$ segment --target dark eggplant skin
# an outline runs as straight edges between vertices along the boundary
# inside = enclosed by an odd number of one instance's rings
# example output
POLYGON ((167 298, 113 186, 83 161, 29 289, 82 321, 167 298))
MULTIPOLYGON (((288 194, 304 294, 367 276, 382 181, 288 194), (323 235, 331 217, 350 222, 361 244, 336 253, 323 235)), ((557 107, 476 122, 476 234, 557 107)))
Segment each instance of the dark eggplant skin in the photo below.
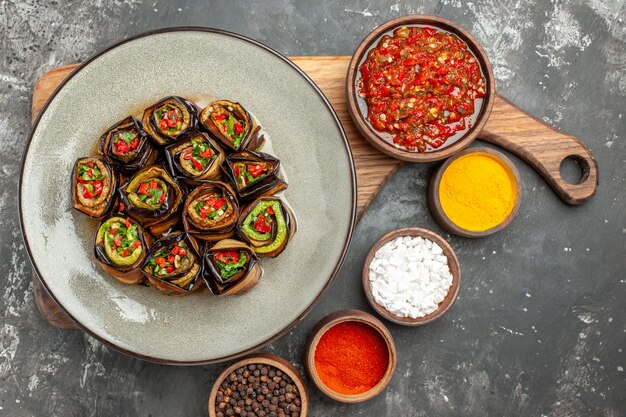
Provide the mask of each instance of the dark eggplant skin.
POLYGON ((203 277, 206 284, 209 289, 214 295, 225 296, 229 295, 242 294, 248 291, 257 284, 263 274, 263 270, 258 260, 257 256, 250 247, 243 242, 233 239, 226 239, 220 241, 211 247, 207 247, 204 253, 203 258, 204 265, 203 272, 203 277), (225 250, 244 251, 249 258, 245 270, 234 275, 226 280, 222 278, 219 269, 214 262, 214 253, 225 250))
POLYGON ((235 152, 246 149, 257 149, 263 144, 264 140, 263 136, 259 135, 261 129, 252 115, 239 103, 226 100, 218 100, 207 105, 201 112, 199 117, 200 123, 205 130, 210 133, 212 137, 219 141, 225 148, 232 152, 235 152), (226 112, 233 115, 239 120, 244 121, 244 130, 241 142, 238 147, 225 135, 211 117, 214 112, 226 112))
POLYGON ((108 215, 116 205, 118 200, 117 190, 119 183, 119 176, 106 161, 99 157, 85 157, 77 159, 73 167, 71 180, 73 208, 93 218, 100 219, 108 215), (103 187, 103 194, 106 190, 107 194, 102 203, 94 207, 90 207, 82 203, 78 193, 78 176, 77 174, 79 165, 85 163, 93 162, 100 168, 104 168, 109 179, 108 186, 103 187))
POLYGON ((198 126, 198 109, 194 103, 184 98, 177 96, 169 96, 160 100, 145 110, 142 119, 144 131, 149 135, 157 146, 162 147, 177 142, 190 134, 196 130, 198 126), (154 111, 165 105, 171 105, 180 109, 183 114, 183 129, 175 135, 167 135, 162 132, 153 117, 154 111))
POLYGON ((204 286, 203 273, 203 262, 200 249, 195 239, 184 232, 180 231, 175 231, 161 238, 152 245, 150 252, 141 266, 141 270, 151 284, 164 293, 171 295, 187 295, 200 289, 204 286), (192 251, 195 258, 192 268, 198 267, 193 277, 185 287, 181 287, 171 282, 184 277, 189 273, 189 270, 170 276, 166 279, 158 277, 148 272, 147 268, 151 260, 158 251, 163 248, 175 245, 181 241, 185 241, 188 250, 192 251))
POLYGON ((170 172, 172 176, 177 177, 184 178, 184 181, 193 184, 197 181, 202 180, 219 180, 221 177, 221 167, 226 157, 225 153, 218 143, 207 134, 203 132, 193 132, 179 142, 165 147, 165 154, 170 172), (180 161, 181 155, 185 150, 192 146, 192 139, 199 139, 207 143, 214 153, 215 156, 200 174, 195 175, 184 167, 180 161))
MULTIPOLYGON (((72 174, 72 193, 75 209, 99 221, 93 248, 95 260, 99 267, 114 279, 126 285, 152 285, 166 295, 186 295, 208 287, 212 294, 222 296, 241 294, 248 291, 257 284, 263 274, 260 257, 276 257, 283 251, 296 230, 296 222, 292 212, 275 194, 289 187, 280 174, 280 160, 272 155, 258 151, 267 137, 257 119, 238 103, 225 100, 215 101, 202 110, 193 102, 180 96, 172 95, 161 99, 144 110, 142 117, 128 116, 109 127, 99 138, 98 148, 99 156, 82 158, 76 161, 72 174), (194 208, 193 217, 188 214, 189 206, 205 192, 218 188, 237 211, 232 220, 212 225, 199 218, 194 208), (112 219, 129 221, 136 226, 143 249, 122 257, 113 246, 99 239, 101 228, 112 219), (270 235, 258 235, 246 226, 251 236, 246 236, 241 226, 243 220, 258 202, 269 199, 281 201, 280 210, 285 223, 274 221, 270 235), (105 199, 85 199, 82 186, 78 186, 77 169, 80 162, 96 160, 110 185, 104 189, 105 199), (169 260, 178 267, 171 275, 154 276, 149 262, 160 249, 175 244, 183 239, 194 260, 190 268, 185 257, 169 260), (211 254, 222 250, 244 251, 250 257, 245 270, 223 280, 211 254), (181 155, 198 136, 207 142, 217 157, 198 174, 181 155), (236 118, 234 130, 241 133, 240 125, 245 126, 245 135, 236 135, 238 146, 234 147, 222 124, 219 116, 210 120, 210 106, 229 105, 228 111, 236 118), (259 180, 239 188, 234 173, 234 164, 238 162, 255 165, 262 162, 268 169, 259 180), (122 155, 116 152, 122 145, 115 146, 116 133, 133 129, 140 143, 134 151, 122 155), (173 110, 183 121, 167 117, 171 131, 161 121, 162 131, 154 112, 162 106, 167 106, 166 111, 173 110), (141 183, 150 183, 151 178, 159 179, 158 185, 152 182, 152 192, 143 186, 141 195, 129 195, 128 191, 137 192, 141 183), (155 187, 167 193, 160 204, 155 187), (147 193, 156 196, 153 202, 141 201, 147 193), (286 226, 288 235, 283 241, 279 232, 286 226)), ((249 168, 248 180, 257 175, 260 170, 258 166, 249 168)), ((274 214, 271 210, 266 215, 268 219, 274 214)))
POLYGON ((121 173, 126 175, 131 174, 142 168, 155 162, 158 156, 158 152, 154 147, 149 137, 144 131, 141 122, 132 116, 128 117, 118 122, 109 128, 101 137, 99 143, 99 152, 108 163, 121 173), (134 129, 139 140, 139 145, 134 155, 129 158, 123 158, 115 153, 113 137, 119 131, 124 131, 134 129))
POLYGON ((242 151, 228 156, 222 167, 222 171, 237 193, 238 197, 242 200, 252 200, 264 196, 272 195, 284 190, 288 187, 287 183, 278 177, 280 161, 272 155, 260 152, 250 151, 242 151), (252 164, 257 162, 264 163, 268 165, 270 169, 266 176, 258 181, 243 187, 240 187, 235 174, 235 164, 239 163, 248 164, 252 164))
POLYGON ((297 225, 295 217, 290 208, 285 204, 283 200, 278 197, 272 196, 265 196, 257 199, 250 203, 246 208, 242 210, 237 227, 237 235, 245 242, 250 245, 257 255, 274 258, 282 253, 292 237, 294 236, 297 230, 297 225), (286 236, 281 245, 269 252, 264 252, 257 249, 269 246, 275 239, 277 235, 277 223, 275 217, 272 226, 271 236, 268 243, 256 241, 247 234, 244 228, 246 218, 255 208, 260 203, 266 201, 279 201, 281 211, 286 227, 286 236))
POLYGON ((239 217, 240 209, 238 200, 234 191, 228 184, 216 181, 202 181, 200 186, 194 189, 187 197, 183 207, 182 217, 182 221, 185 231, 197 239, 213 242, 228 238, 234 235, 239 217), (234 210, 226 223, 211 227, 201 224, 202 220, 197 218, 189 211, 193 210, 192 203, 204 194, 212 193, 216 192, 224 195, 229 205, 234 210))
POLYGON ((161 165, 151 165, 137 172, 122 185, 119 190, 120 201, 125 206, 125 212, 135 219, 151 232, 155 236, 159 236, 175 226, 180 220, 179 214, 182 209, 182 205, 185 195, 184 191, 176 181, 168 173, 161 165), (160 208, 155 210, 134 206, 129 199, 129 193, 134 192, 137 185, 151 178, 157 178, 168 184, 168 193, 165 201, 160 208))
POLYGON ((98 243, 98 236, 100 232, 100 228, 107 222, 112 219, 117 218, 124 219, 129 217, 122 213, 113 213, 102 220, 98 227, 94 243, 94 252, 96 260, 101 269, 120 282, 127 285, 138 284, 146 280, 141 268, 143 263, 148 255, 150 247, 152 243, 152 236, 144 230, 142 226, 134 220, 130 219, 131 224, 137 225, 138 235, 144 249, 139 259, 132 265, 124 267, 114 264, 108 257, 106 253, 102 242, 98 243))

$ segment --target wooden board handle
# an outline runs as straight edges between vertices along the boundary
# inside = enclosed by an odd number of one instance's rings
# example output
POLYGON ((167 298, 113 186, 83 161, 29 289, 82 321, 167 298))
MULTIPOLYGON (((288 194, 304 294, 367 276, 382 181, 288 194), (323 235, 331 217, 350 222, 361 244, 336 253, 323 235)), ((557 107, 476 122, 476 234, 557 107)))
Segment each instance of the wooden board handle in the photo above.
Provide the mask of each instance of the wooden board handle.
POLYGON ((526 113, 501 96, 496 94, 496 99, 490 116, 480 136, 483 140, 497 145, 512 152, 530 164, 549 184, 564 202, 573 205, 578 205, 588 200, 595 194, 598 183, 598 167, 596 159, 587 147, 577 138, 549 126, 526 113), (583 172, 579 183, 572 184, 564 180, 561 176, 560 169, 562 161, 567 158, 572 158, 578 162, 583 172))

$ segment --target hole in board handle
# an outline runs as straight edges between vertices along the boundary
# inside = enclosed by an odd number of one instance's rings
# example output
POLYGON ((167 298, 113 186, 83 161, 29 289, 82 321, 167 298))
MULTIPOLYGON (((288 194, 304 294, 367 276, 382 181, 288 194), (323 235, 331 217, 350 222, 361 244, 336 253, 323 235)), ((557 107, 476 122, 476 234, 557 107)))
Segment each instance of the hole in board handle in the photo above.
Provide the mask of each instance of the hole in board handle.
POLYGON ((579 155, 569 155, 562 160, 560 166, 560 175, 563 180, 564 181, 569 184, 576 185, 583 183, 589 177, 590 171, 590 165, 586 159, 579 155))

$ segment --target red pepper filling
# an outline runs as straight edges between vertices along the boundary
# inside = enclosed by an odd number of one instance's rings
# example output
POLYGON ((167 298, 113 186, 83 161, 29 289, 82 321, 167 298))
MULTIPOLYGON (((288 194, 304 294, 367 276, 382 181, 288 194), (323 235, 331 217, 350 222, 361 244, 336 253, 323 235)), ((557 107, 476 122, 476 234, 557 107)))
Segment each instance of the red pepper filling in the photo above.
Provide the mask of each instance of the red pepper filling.
POLYGON ((157 180, 152 179, 142 183, 139 186, 137 193, 142 201, 146 203, 152 205, 157 204, 163 204, 167 197, 167 192, 168 190, 165 184, 161 185, 157 180))
POLYGON ((132 253, 131 249, 133 250, 141 246, 142 246, 136 226, 134 228, 129 217, 127 217, 124 223, 117 223, 112 225, 108 231, 108 236, 105 234, 105 238, 109 240, 112 250, 117 251, 118 254, 123 257, 127 257, 132 253))
POLYGON ((199 171, 203 170, 203 166, 201 162, 194 158, 191 151, 187 151, 183 156, 183 159, 191 161, 195 169, 199 171))
POLYGON ((258 232, 263 233, 267 233, 271 232, 272 228, 271 226, 272 222, 271 219, 266 218, 263 214, 259 214, 254 224, 254 229, 258 232))
POLYGON ((80 164, 77 169, 77 181, 83 186, 78 188, 85 199, 92 199, 101 195, 102 195, 104 185, 103 181, 105 177, 98 167, 92 162, 85 164, 80 164))
POLYGON ((227 265, 231 264, 235 264, 239 261, 240 257, 238 251, 230 250, 228 251, 224 251, 215 253, 214 258, 222 263, 227 265))
POLYGON ((181 262, 183 258, 187 255, 187 247, 185 243, 181 241, 174 245, 167 248, 160 249, 150 261, 149 263, 153 274, 158 276, 173 273, 176 269, 177 262, 181 262))
POLYGON ((239 188, 242 188, 261 179, 267 173, 269 169, 267 163, 246 164, 240 163, 236 163, 233 167, 233 172, 237 182, 239 188))
POLYGON ((209 163, 211 159, 215 154, 211 147, 205 142, 194 138, 192 141, 192 146, 186 149, 185 150, 182 155, 182 159, 191 162, 193 166, 196 171, 203 171, 209 163))
POLYGON ((197 202, 194 207, 199 215, 204 219, 214 220, 224 214, 227 207, 226 204, 226 198, 220 197, 213 197, 206 200, 197 202))
POLYGON ((180 129, 182 125, 183 121, 183 115, 180 109, 175 108, 167 110, 165 109, 159 110, 157 117, 159 121, 159 128, 164 132, 172 132, 180 129))
POLYGON ((225 137, 232 141, 234 149, 238 149, 241 144, 243 138, 244 126, 244 121, 236 118, 234 114, 222 112, 223 113, 213 113, 211 116, 221 129, 225 137))
POLYGON ((254 179, 260 175, 266 170, 266 166, 264 165, 257 164, 255 165, 248 165, 248 171, 254 179))
POLYGON ((128 153, 136 150, 139 146, 139 138, 137 132, 133 129, 129 131, 119 131, 114 134, 113 139, 113 144, 115 148, 115 153, 119 155, 124 155, 128 153))
POLYGON ((374 129, 392 134, 394 143, 410 150, 425 151, 427 147, 438 148, 457 132, 470 128, 471 121, 470 117, 475 111, 475 100, 483 97, 485 93, 485 81, 480 71, 479 65, 465 43, 454 35, 426 27, 405 27, 395 30, 393 36, 384 36, 375 48, 370 51, 366 60, 361 66, 362 85, 359 94, 368 103, 368 119, 374 129))

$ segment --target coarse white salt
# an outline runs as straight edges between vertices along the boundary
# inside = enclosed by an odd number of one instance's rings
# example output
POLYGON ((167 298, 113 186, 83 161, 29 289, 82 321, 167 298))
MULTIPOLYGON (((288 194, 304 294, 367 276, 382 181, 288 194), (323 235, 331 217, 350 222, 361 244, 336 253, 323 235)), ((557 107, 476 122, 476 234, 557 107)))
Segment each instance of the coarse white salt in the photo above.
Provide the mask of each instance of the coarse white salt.
POLYGON ((440 303, 444 300, 452 284, 452 276, 448 264, 448 260, 440 246, 433 241, 419 237, 403 236, 394 239, 386 243, 377 250, 369 266, 369 276, 372 294, 375 302, 397 316, 414 318, 423 317, 435 311, 440 303))

